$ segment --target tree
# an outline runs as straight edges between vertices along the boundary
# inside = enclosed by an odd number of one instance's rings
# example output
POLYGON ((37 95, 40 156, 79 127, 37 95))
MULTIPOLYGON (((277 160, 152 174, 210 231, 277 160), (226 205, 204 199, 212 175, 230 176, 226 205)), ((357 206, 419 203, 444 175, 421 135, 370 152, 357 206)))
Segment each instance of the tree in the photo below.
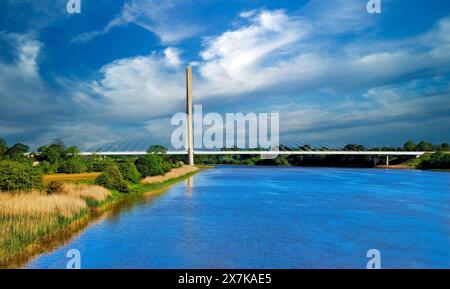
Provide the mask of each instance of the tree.
POLYGON ((17 143, 8 149, 5 153, 5 155, 12 159, 17 159, 24 155, 25 153, 29 152, 29 147, 23 144, 19 143, 17 143))
POLYGON ((450 145, 447 143, 442 143, 442 144, 438 146, 437 150, 440 151, 449 151, 450 149, 450 145))
POLYGON ((0 158, 5 154, 8 149, 8 147, 6 141, 4 139, 0 138, 0 158))
POLYGON ((42 174, 40 170, 28 164, 9 160, 0 162, 0 190, 7 191, 28 191, 33 189, 37 189, 41 188, 42 184, 42 174))
POLYGON ((304 145, 299 147, 299 150, 304 151, 312 151, 314 150, 310 145, 306 144, 304 145))
POLYGON ((58 166, 61 160, 61 153, 58 147, 54 146, 46 147, 48 146, 42 146, 38 148, 38 157, 37 157, 39 161, 46 161, 50 163, 55 166, 58 166))
POLYGON ((124 162, 119 164, 119 168, 122 175, 125 180, 135 184, 139 183, 141 179, 141 175, 134 164, 130 161, 128 160, 124 162))
POLYGON ((167 152, 167 148, 163 147, 165 146, 157 145, 154 145, 150 146, 150 147, 147 152, 149 153, 166 154, 167 152))
POLYGON ((423 141, 421 141, 417 146, 417 150, 420 151, 434 151, 435 149, 434 145, 430 143, 423 141))
POLYGON ((54 140, 53 140, 49 147, 49 149, 56 151, 62 159, 66 159, 66 148, 64 143, 62 139, 58 138, 54 140))
POLYGON ((430 156, 430 160, 426 160, 421 163, 420 166, 421 169, 450 169, 450 154, 443 152, 438 152, 430 156))
POLYGON ((64 142, 61 138, 57 138, 53 140, 50 146, 56 147, 57 148, 61 151, 64 151, 65 150, 65 146, 64 142))
POLYGON ((357 151, 365 151, 365 147, 361 145, 355 144, 347 144, 344 148, 344 150, 357 151))
POLYGON ((405 146, 403 146, 406 151, 416 151, 416 144, 411 140, 407 141, 404 145, 405 146))
POLYGON ((74 174, 75 173, 83 173, 87 171, 87 167, 83 162, 82 160, 75 158, 63 161, 59 167, 58 171, 62 173, 74 174))
POLYGON ((77 146, 70 146, 72 147, 68 147, 65 151, 65 154, 67 158, 77 158, 79 154, 79 150, 77 146))
POLYGON ((149 176, 164 175, 167 170, 164 159, 158 155, 153 154, 149 154, 147 155, 139 158, 135 161, 135 165, 137 169, 140 173, 142 178, 149 176))
POLYGON ((113 164, 105 168, 104 172, 95 180, 96 184, 103 186, 103 187, 125 193, 129 192, 129 185, 124 179, 116 163, 113 164))

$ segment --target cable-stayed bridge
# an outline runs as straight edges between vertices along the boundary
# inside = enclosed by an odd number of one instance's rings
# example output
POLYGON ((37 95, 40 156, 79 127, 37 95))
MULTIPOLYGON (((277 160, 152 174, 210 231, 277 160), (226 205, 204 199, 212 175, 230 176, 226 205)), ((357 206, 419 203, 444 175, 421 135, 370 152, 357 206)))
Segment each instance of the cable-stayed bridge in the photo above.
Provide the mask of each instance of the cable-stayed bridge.
MULTIPOLYGON (((389 156, 412 156, 419 157, 426 152, 420 151, 375 150, 367 150, 342 144, 338 144, 341 148, 336 148, 335 144, 330 146, 328 142, 320 141, 311 142, 306 142, 296 137, 291 136, 290 142, 286 142, 287 145, 280 145, 275 149, 267 150, 261 149, 257 150, 251 149, 231 149, 211 150, 195 149, 194 145, 192 91, 192 70, 189 65, 186 71, 186 85, 187 97, 186 108, 187 124, 186 131, 187 135, 184 150, 175 150, 166 152, 167 155, 186 155, 188 164, 194 165, 194 155, 259 155, 264 158, 273 158, 280 155, 326 155, 361 156, 381 156, 386 157, 386 164, 389 165, 389 156)), ((131 142, 125 136, 126 141, 120 141, 115 144, 108 145, 98 150, 81 152, 80 154, 86 156, 94 155, 107 156, 135 156, 147 154, 147 151, 136 149, 139 145, 131 142)))

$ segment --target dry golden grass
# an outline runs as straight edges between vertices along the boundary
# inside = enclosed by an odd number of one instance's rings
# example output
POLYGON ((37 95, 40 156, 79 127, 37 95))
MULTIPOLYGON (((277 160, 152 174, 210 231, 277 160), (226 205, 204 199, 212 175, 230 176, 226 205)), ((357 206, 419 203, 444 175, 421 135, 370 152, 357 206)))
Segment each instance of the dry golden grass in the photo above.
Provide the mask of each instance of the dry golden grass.
POLYGON ((104 200, 111 194, 110 191, 103 187, 95 185, 67 183, 63 185, 64 192, 69 195, 79 197, 85 199, 90 199, 98 201, 102 201, 104 200))
POLYGON ((172 169, 172 170, 163 176, 158 176, 148 177, 144 179, 141 183, 144 184, 148 184, 159 183, 172 179, 188 174, 194 172, 198 170, 199 169, 195 166, 184 165, 183 167, 177 168, 172 169))
POLYGON ((63 192, 49 195, 44 192, 37 192, 4 193, 0 192, 0 267, 12 256, 21 252, 28 246, 40 238, 47 236, 68 225, 88 208, 88 204, 87 199, 98 201, 103 201, 111 194, 108 190, 99 186, 84 184, 63 184, 63 192))
POLYGON ((22 216, 26 215, 30 216, 51 215, 60 215, 66 217, 70 217, 87 208, 86 202, 79 197, 68 194, 59 194, 49 195, 38 192, 32 192, 30 193, 22 193, 10 194, 0 193, 0 216, 4 217, 9 216, 22 216))
POLYGON ((68 182, 73 181, 85 181, 94 180, 102 173, 98 173, 94 172, 95 173, 90 173, 70 174, 57 174, 47 175, 43 177, 44 184, 45 183, 52 181, 68 182))

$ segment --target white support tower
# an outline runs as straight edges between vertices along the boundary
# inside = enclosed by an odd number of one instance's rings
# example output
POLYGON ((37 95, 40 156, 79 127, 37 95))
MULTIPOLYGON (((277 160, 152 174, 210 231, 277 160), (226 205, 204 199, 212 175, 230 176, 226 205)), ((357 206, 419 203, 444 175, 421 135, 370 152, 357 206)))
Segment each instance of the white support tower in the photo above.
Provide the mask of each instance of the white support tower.
POLYGON ((186 150, 187 148, 188 157, 187 161, 189 165, 194 165, 194 155, 193 132, 193 120, 192 97, 192 70, 191 66, 188 66, 186 70, 186 77, 187 99, 187 106, 186 110, 187 116, 187 138, 186 145, 187 143, 186 150))

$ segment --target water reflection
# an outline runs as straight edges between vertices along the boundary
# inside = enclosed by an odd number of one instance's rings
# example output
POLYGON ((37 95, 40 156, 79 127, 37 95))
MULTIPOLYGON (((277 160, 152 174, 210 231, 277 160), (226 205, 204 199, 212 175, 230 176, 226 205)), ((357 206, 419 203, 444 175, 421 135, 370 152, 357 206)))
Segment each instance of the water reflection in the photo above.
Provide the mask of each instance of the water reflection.
POLYGON ((194 189, 194 177, 189 177, 189 178, 185 180, 185 194, 186 198, 192 198, 194 189))

